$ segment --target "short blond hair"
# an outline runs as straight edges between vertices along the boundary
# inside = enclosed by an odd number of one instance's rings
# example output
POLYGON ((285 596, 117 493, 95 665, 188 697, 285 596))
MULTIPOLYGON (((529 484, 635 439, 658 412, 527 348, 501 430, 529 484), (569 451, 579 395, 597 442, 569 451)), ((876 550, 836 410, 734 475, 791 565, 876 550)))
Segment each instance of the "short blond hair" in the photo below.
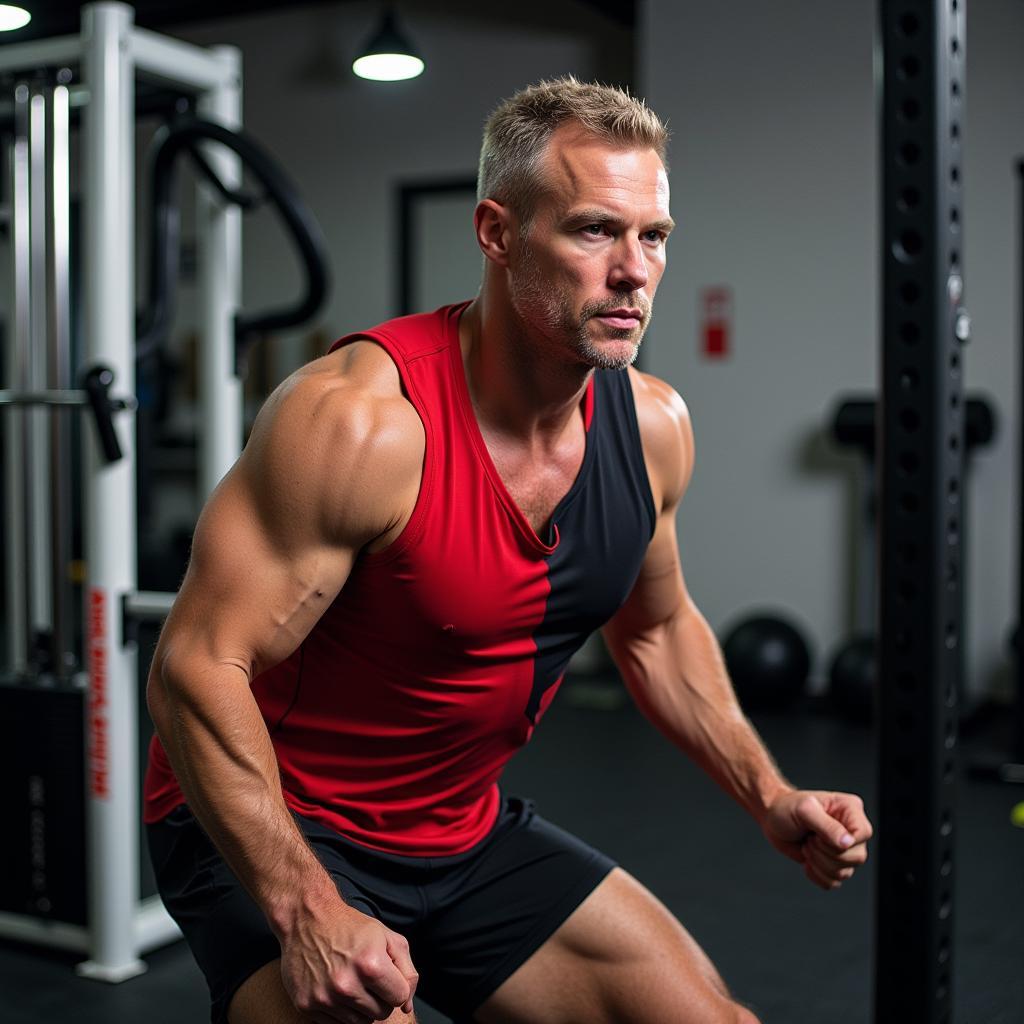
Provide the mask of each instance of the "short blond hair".
POLYGON ((627 148, 651 148, 665 164, 669 133, 666 126, 644 101, 617 87, 580 81, 573 76, 564 76, 527 87, 501 103, 490 116, 485 125, 478 171, 477 200, 491 199, 511 207, 525 228, 529 223, 535 201, 543 186, 538 170, 539 160, 554 131, 565 123, 576 123, 585 132, 612 145, 627 148))

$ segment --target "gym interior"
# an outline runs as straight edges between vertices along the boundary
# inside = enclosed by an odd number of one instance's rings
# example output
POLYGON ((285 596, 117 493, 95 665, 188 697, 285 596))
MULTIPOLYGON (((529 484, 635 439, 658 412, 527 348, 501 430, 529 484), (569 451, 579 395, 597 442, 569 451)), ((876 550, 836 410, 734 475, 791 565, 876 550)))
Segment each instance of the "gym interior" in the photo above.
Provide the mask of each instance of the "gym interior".
MULTIPOLYGON (((234 460, 265 397, 291 372, 349 332, 476 294, 482 261, 472 231, 480 127, 496 103, 528 83, 567 74, 628 87, 669 122, 674 237, 638 367, 673 384, 692 413, 698 458, 677 525, 686 584, 720 639, 739 698, 787 777, 802 786, 860 793, 877 830, 868 865, 838 892, 824 894, 769 848, 749 818, 651 728, 628 697, 598 636, 582 647, 537 735, 509 766, 502 788, 534 797, 543 813, 614 857, 656 893, 707 950, 735 995, 767 1022, 1016 1024, 1024 1019, 1024 647, 1022 643, 1024 428, 1024 8, 1020 0, 886 0, 845 4, 572 0, 487 5, 461 0, 88 4, 24 1, 33 20, 0 35, 0 279, 3 634, 0 638, 0 775, 7 821, 0 850, 0 1020, 198 1022, 210 1013, 202 977, 156 897, 139 815, 139 778, 151 729, 142 692, 159 629, 188 562, 191 534, 204 499, 234 460), (398 33, 422 73, 392 82, 360 78, 352 62, 378 51, 381 30, 398 33)), ((447 1020, 418 1000, 421 1022, 447 1020)))

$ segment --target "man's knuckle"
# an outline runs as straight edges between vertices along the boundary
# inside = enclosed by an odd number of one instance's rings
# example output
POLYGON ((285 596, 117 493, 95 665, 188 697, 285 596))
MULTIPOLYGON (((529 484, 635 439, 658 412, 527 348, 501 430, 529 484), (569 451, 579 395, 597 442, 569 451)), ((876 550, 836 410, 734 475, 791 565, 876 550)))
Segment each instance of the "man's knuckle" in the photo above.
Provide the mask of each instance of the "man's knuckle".
POLYGON ((378 979, 386 973, 386 964, 384 958, 377 954, 370 953, 365 955, 358 960, 358 969, 361 975, 373 979, 378 979))
POLYGON ((346 976, 334 978, 332 987, 334 995, 346 1001, 350 1001, 354 999, 358 993, 358 988, 354 981, 346 976))
POLYGON ((323 1004, 312 991, 297 993, 293 1000, 293 1002, 297 1010, 302 1014, 309 1014, 317 1010, 323 1004))
POLYGON ((803 813, 810 813, 816 811, 820 805, 815 798, 809 794, 802 797, 799 801, 797 805, 798 810, 803 813))

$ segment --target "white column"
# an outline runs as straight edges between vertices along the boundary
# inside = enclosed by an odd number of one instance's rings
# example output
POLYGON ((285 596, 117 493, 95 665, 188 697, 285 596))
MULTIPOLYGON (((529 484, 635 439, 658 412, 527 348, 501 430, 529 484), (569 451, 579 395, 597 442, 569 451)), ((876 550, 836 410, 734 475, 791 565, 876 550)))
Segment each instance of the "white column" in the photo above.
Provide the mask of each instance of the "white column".
MULTIPOLYGON (((241 381, 234 373, 234 316, 240 305, 241 259, 241 210, 228 204, 205 183, 201 183, 197 203, 197 257, 200 286, 201 326, 198 357, 198 384, 200 409, 199 478, 200 498, 204 501, 239 456, 243 438, 243 398, 241 381)), ((225 67, 224 85, 206 93, 198 106, 201 116, 233 129, 241 125, 241 52, 235 47, 221 46, 210 51, 225 67)), ((227 185, 241 184, 240 160, 225 147, 211 144, 206 154, 210 164, 227 185)))
MULTIPOLYGON (((80 973, 107 981, 121 981, 146 969, 136 954, 134 919, 138 896, 138 794, 136 650, 122 644, 121 599, 136 588, 134 415, 124 412, 115 414, 115 424, 124 459, 104 465, 92 426, 82 432, 86 439, 86 556, 88 571, 86 610, 90 685, 87 718, 89 760, 87 776, 89 818, 91 959, 79 967, 80 973)), ((122 3, 98 3, 83 9, 83 78, 91 96, 83 114, 85 166, 85 213, 83 254, 86 364, 104 363, 115 373, 114 394, 134 395, 134 74, 129 51, 133 9, 122 3)))

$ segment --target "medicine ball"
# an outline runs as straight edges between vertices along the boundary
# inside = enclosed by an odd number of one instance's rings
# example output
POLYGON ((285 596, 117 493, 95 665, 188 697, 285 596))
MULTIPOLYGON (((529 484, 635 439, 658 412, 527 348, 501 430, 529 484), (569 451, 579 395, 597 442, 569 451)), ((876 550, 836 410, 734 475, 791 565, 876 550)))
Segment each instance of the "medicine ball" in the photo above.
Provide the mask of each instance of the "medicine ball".
POLYGON ((747 709, 782 709, 789 706, 804 692, 811 666, 811 658, 808 644, 801 632, 791 621, 772 615, 758 615, 742 621, 729 631, 723 643, 723 651, 727 667, 741 704, 747 709))
POLYGON ((873 720, 878 678, 878 658, 876 637, 869 635, 863 635, 851 639, 840 648, 833 659, 830 670, 830 697, 833 707, 840 716, 848 720, 867 724, 873 720))

